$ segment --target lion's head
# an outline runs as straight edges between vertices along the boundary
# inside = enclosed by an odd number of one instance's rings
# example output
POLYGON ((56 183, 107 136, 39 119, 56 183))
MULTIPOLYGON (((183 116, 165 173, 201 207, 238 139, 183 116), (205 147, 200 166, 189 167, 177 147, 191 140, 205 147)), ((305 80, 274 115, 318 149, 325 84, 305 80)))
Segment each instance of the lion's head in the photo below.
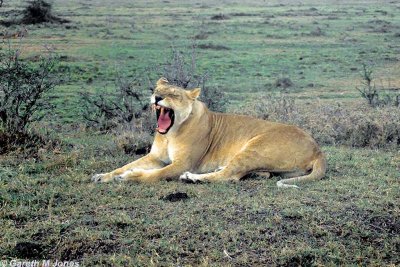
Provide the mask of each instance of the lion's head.
POLYGON ((154 92, 151 98, 151 103, 156 112, 157 122, 157 131, 161 134, 166 134, 169 130, 182 124, 188 118, 192 111, 193 104, 200 94, 201 90, 199 87, 192 90, 186 90, 170 84, 166 78, 160 78, 157 82, 154 92))

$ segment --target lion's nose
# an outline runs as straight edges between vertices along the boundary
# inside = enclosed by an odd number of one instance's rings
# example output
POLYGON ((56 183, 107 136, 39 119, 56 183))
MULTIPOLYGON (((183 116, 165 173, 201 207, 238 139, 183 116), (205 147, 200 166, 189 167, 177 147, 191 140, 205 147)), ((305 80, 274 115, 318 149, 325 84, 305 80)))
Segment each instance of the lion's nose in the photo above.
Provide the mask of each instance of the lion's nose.
POLYGON ((159 96, 155 96, 155 104, 157 105, 159 101, 161 101, 163 98, 159 96))

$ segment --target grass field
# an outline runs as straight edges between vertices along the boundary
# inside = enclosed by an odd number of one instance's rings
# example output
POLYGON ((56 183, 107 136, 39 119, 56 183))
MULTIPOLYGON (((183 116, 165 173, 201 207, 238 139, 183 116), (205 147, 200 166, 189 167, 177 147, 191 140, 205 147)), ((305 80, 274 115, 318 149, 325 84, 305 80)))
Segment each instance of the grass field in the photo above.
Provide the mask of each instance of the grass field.
MULTIPOLYGON (((229 100, 228 111, 239 112, 267 92, 281 91, 275 86, 278 78, 289 78, 294 84, 285 91, 301 105, 307 106, 314 102, 324 105, 358 106, 364 103, 357 90, 363 63, 371 64, 379 86, 389 93, 398 91, 400 87, 400 3, 396 1, 244 1, 111 1, 55 1, 53 5, 56 14, 72 21, 67 24, 27 25, 27 36, 22 39, 11 39, 11 46, 21 48, 24 58, 34 60, 36 55, 51 47, 61 58, 57 73, 64 80, 52 93, 51 101, 58 106, 38 127, 49 128, 50 134, 64 143, 59 149, 41 149, 35 157, 25 157, 21 150, 0 156, 0 263, 12 260, 44 260, 76 262, 83 266, 374 266, 400 266, 400 155, 398 145, 383 149, 357 148, 346 146, 322 146, 328 158, 328 172, 325 180, 302 185, 300 190, 279 190, 275 185, 278 178, 265 179, 254 177, 235 183, 203 184, 186 184, 174 181, 151 184, 94 184, 89 181, 92 174, 111 170, 133 160, 136 156, 127 155, 116 143, 114 135, 102 133, 83 127, 82 108, 79 92, 102 92, 111 90, 118 76, 129 78, 147 74, 155 81, 161 74, 155 70, 171 56, 171 48, 189 52, 193 44, 197 45, 197 68, 200 73, 209 72, 211 85, 225 91, 229 100), (187 193, 188 198, 173 202, 167 196, 177 192, 187 193)), ((12 0, 0 7, 0 19, 6 19, 9 11, 22 9, 25 2, 12 0)), ((0 27, 3 36, 20 30, 20 26, 0 27)), ((7 49, 7 42, 2 42, 0 49, 7 49)))

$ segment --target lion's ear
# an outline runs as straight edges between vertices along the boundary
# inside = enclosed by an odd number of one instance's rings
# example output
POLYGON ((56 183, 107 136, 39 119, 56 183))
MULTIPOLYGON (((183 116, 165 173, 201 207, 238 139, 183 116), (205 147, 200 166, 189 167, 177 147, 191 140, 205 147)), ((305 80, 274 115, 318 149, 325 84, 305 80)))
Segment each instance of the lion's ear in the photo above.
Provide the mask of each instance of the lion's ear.
POLYGON ((157 81, 156 86, 160 86, 164 85, 169 84, 169 81, 164 77, 162 77, 157 81))
POLYGON ((201 88, 197 88, 193 89, 189 91, 188 90, 189 97, 193 99, 197 99, 200 95, 201 91, 201 88))

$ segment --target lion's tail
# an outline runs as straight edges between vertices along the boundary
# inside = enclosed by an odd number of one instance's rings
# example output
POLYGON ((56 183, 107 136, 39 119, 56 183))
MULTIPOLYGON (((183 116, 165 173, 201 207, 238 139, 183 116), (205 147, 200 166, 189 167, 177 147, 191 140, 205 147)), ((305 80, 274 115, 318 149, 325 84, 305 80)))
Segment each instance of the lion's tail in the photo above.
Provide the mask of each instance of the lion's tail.
POLYGON ((302 182, 313 181, 321 179, 325 176, 326 170, 327 165, 325 157, 322 152, 321 152, 316 160, 315 160, 313 164, 312 171, 310 174, 304 176, 296 177, 285 179, 283 179, 277 182, 277 186, 280 188, 286 188, 290 187, 294 188, 298 188, 299 187, 293 183, 302 182))

